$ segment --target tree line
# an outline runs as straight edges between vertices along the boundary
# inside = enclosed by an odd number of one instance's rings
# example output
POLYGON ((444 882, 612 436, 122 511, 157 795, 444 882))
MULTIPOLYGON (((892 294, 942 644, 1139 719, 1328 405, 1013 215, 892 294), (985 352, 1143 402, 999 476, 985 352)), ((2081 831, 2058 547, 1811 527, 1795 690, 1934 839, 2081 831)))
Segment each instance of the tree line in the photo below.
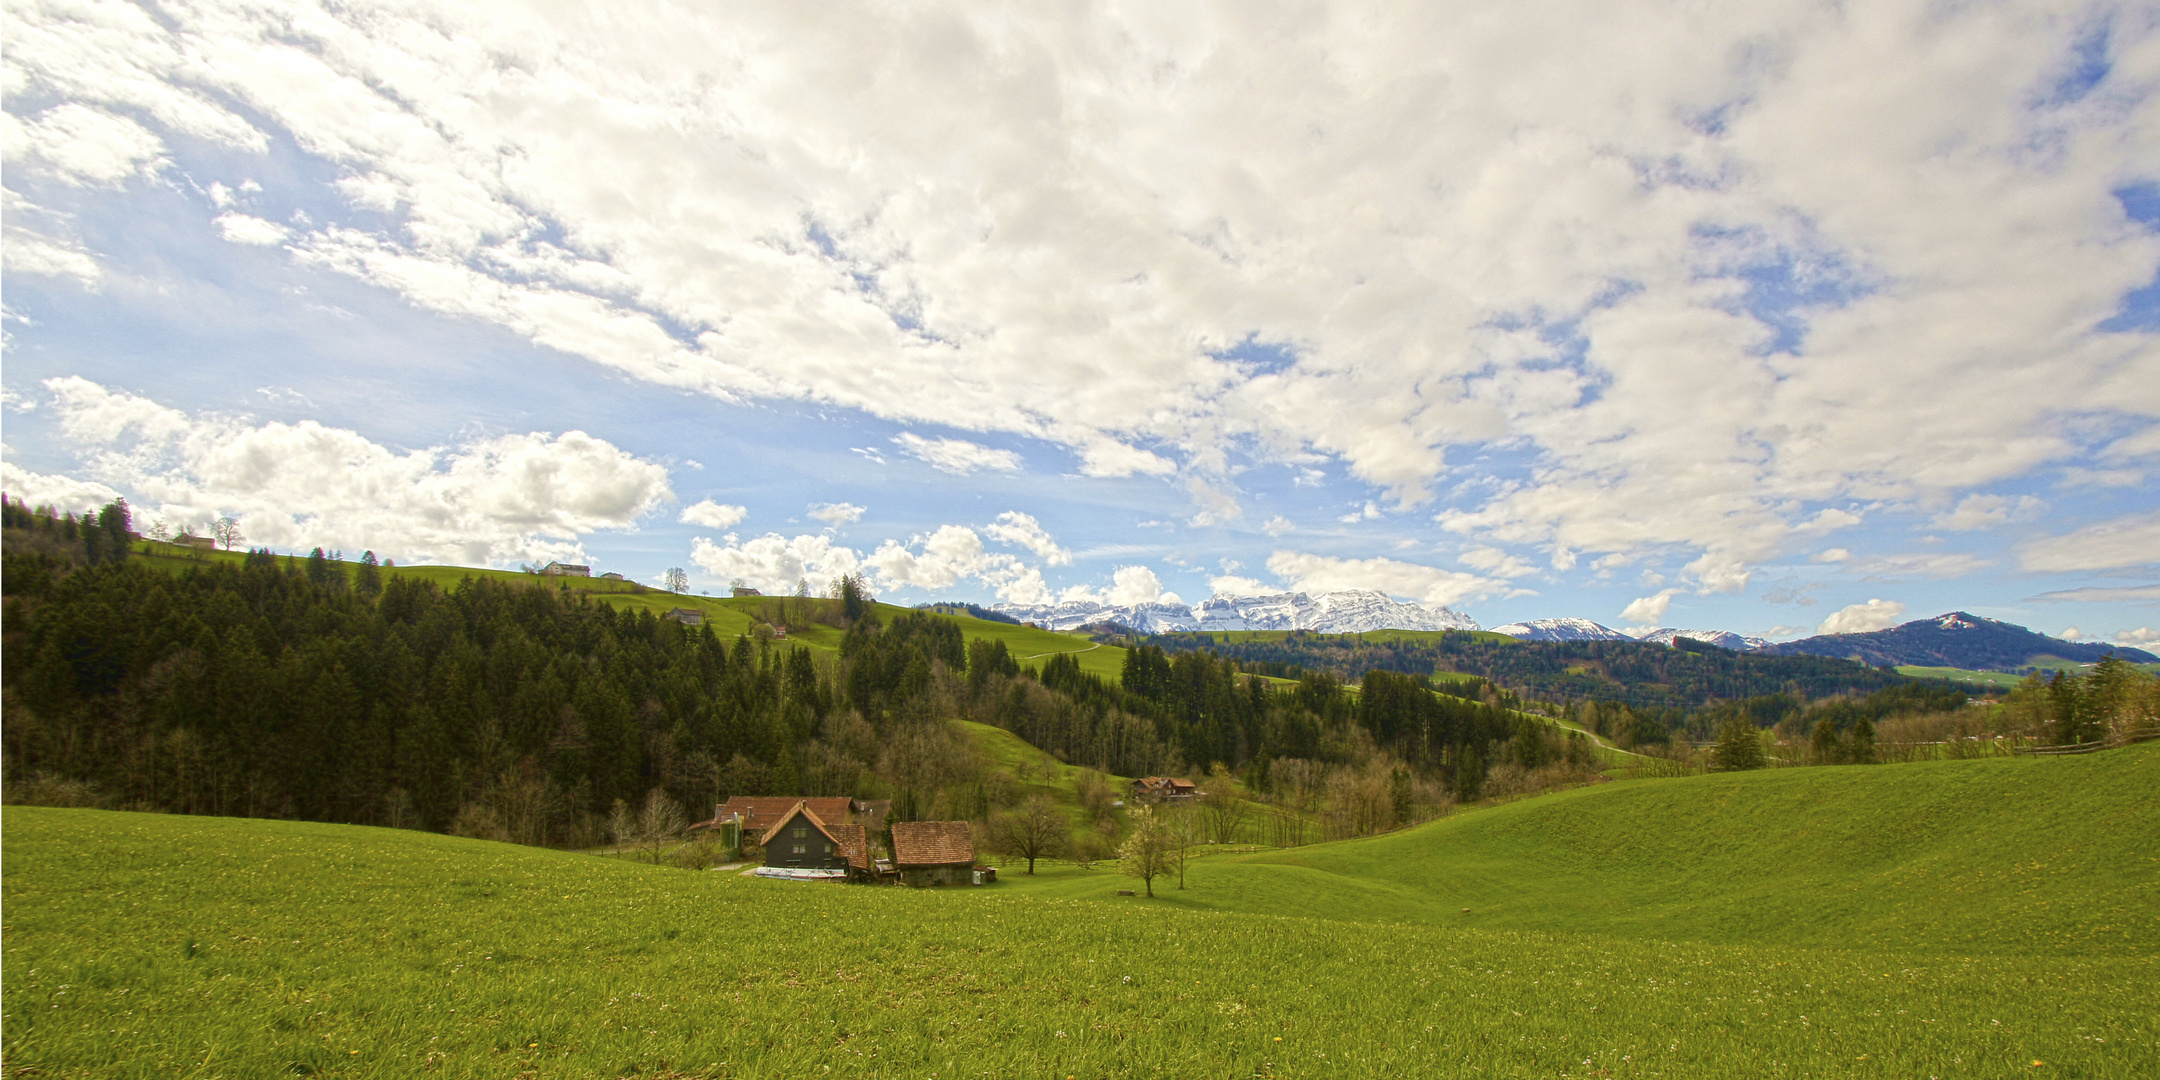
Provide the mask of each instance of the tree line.
POLYGON ((981 762, 953 717, 1000 725, 1069 762, 1123 775, 1206 771, 1218 763, 1261 791, 1301 791, 1337 772, 1386 797, 1363 821, 1402 820, 1405 789, 1474 799, 1496 766, 1540 764, 1565 751, 1550 729, 1491 702, 1437 693, 1422 677, 1368 671, 1359 695, 1325 672, 1283 686, 1246 674, 1232 658, 1143 647, 1130 652, 1123 686, 1083 672, 1070 654, 1024 669, 999 642, 967 641, 954 620, 919 611, 882 618, 859 580, 835 581, 829 599, 790 599, 847 628, 838 655, 746 636, 734 640, 575 592, 480 577, 446 587, 317 550, 302 559, 260 551, 168 572, 128 559, 129 523, 122 503, 77 519, 6 504, 0 526, 5 602, 1 750, 10 795, 66 788, 113 807, 420 827, 534 843, 597 844, 620 807, 650 806, 654 793, 694 812, 736 793, 890 797, 896 818, 983 817, 1018 800, 1011 783, 981 762))

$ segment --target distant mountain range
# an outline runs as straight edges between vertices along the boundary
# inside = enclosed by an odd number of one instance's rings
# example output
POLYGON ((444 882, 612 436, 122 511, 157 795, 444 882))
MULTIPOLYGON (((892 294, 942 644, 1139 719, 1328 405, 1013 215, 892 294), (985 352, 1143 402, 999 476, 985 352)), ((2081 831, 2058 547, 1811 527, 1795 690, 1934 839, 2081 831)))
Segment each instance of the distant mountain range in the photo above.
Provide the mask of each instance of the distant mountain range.
POLYGON ((1768 639, 1741 635, 1727 631, 1686 630, 1669 628, 1659 628, 1635 635, 1635 639, 1644 642, 1673 646, 1676 639, 1686 639, 1702 642, 1735 651, 1748 651, 1762 648, 1772 644, 1768 639))
POLYGON ((2160 662, 2160 657, 2136 648, 2094 643, 2077 643, 2043 635, 2022 627, 1958 611, 1869 633, 1823 635, 1757 649, 1767 655, 1809 655, 1852 658, 1872 665, 1910 665, 1952 667, 1977 670, 2017 670, 2029 666, 2035 656, 2050 656, 2077 662, 2096 662, 2112 654, 2134 663, 2160 662))
POLYGON ((1105 622, 1122 624, 1145 634, 1191 631, 1306 630, 1323 633, 1356 633, 1386 629, 1419 630, 1479 630, 1477 622, 1451 609, 1398 601, 1373 590, 1347 590, 1312 594, 1297 592, 1254 597, 1217 595, 1197 605, 1151 603, 1120 606, 1078 600, 1054 605, 996 604, 991 609, 1011 619, 1060 631, 1105 622))
POLYGON ((1629 641, 1636 640, 1629 635, 1589 620, 1574 618, 1556 618, 1532 620, 1495 627, 1491 631, 1528 641, 1629 641))

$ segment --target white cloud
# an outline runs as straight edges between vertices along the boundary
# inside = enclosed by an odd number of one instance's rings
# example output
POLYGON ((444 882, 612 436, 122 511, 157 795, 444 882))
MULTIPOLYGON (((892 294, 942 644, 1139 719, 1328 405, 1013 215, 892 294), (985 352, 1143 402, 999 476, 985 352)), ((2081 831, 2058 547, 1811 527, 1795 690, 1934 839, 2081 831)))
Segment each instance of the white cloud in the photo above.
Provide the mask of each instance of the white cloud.
POLYGON ((1153 603, 1177 603, 1178 599, 1175 594, 1166 592, 1156 574, 1146 566, 1129 566, 1118 568, 1113 574, 1113 585, 1104 593, 1104 601, 1110 605, 1119 606, 1153 603))
POLYGON ((913 588, 936 592, 952 588, 965 580, 975 580, 993 588, 1000 600, 1022 604, 1048 603, 1053 597, 1039 570, 1009 554, 986 552, 976 531, 962 526, 944 525, 926 536, 914 536, 906 545, 888 539, 863 563, 878 573, 877 584, 886 589, 913 588))
POLYGON ((103 274, 96 261, 76 244, 17 227, 12 222, 5 226, 4 239, 5 267, 9 273, 25 273, 74 278, 86 285, 95 284, 103 274))
POLYGON ((927 439, 910 432, 903 432, 892 440, 904 450, 941 471, 964 476, 978 469, 1009 472, 1019 471, 1020 459, 1017 453, 1009 450, 996 449, 965 440, 949 438, 927 439))
POLYGON ((2039 601, 2056 602, 2143 602, 2160 601, 2160 584, 2121 587, 2090 587, 2048 592, 2032 598, 2039 601))
POLYGON ((726 530, 732 528, 746 517, 747 509, 743 506, 720 504, 711 499, 707 498, 685 508, 678 518, 679 522, 699 525, 718 530, 726 530))
POLYGON ((1959 502, 1953 510, 1932 519, 1931 527, 1951 531, 1987 530, 2006 523, 2034 520, 2047 507, 2045 502, 2030 496, 2013 497, 1977 494, 1968 496, 1959 502))
POLYGON ((1852 557, 1852 553, 1848 549, 1842 548, 1828 548, 1810 557, 1810 562, 1817 563, 1841 563, 1849 561, 1852 557))
POLYGON ((2079 627, 2071 626, 2062 631, 2058 636, 2063 640, 2075 642, 2083 639, 2085 635, 2079 627))
POLYGON ((2060 572, 2122 569, 2160 564, 2160 511, 2129 515, 2091 525, 2067 534, 2035 540, 2020 546, 2020 566, 2027 571, 2060 572))
POLYGON ((1680 593, 1681 589, 1667 588, 1651 596, 1639 598, 1631 602, 1622 612, 1621 618, 1636 623, 1647 624, 1647 628, 1655 628, 1662 625, 1672 597, 1680 593))
POLYGON ((770 534, 740 543, 731 535, 721 545, 705 537, 694 537, 691 546, 690 560, 712 578, 723 581, 742 580, 768 594, 792 593, 800 581, 808 580, 814 593, 821 593, 831 579, 859 572, 863 563, 853 550, 836 544, 826 535, 801 535, 791 538, 770 534))
MULTIPOLYGON (((135 121, 73 102, 56 106, 26 121, 6 113, 3 145, 5 159, 11 163, 36 163, 70 184, 113 186, 131 177, 152 172, 164 149, 161 139, 135 121)), ((14 62, 20 51, 11 48, 9 59, 14 62)))
POLYGON ((1005 544, 1027 548, 1053 566, 1071 565, 1073 558, 1072 552, 1058 545, 1047 530, 1031 515, 1016 511, 1008 511, 999 515, 995 522, 984 530, 994 539, 1005 544))
MULTIPOLYGON (((1533 575, 1539 572, 1537 568, 1516 555, 1491 547, 1473 547, 1462 552, 1458 557, 1459 562, 1490 574, 1506 578, 1515 578, 1533 575)), ((1600 569, 1612 563, 1608 560, 1600 560, 1600 569)))
POLYGON ((1385 558, 1347 559, 1300 552, 1278 551, 1267 562, 1269 571, 1288 583, 1289 591, 1319 592, 1358 589, 1376 590, 1397 597, 1408 597, 1429 605, 1456 606, 1467 600, 1481 599, 1509 591, 1505 581, 1385 558))
POLYGON ((1277 514, 1269 518, 1261 527, 1262 531, 1271 537, 1279 537, 1295 530, 1295 525, 1283 515, 1277 514))
POLYGON ((1902 603, 1872 599, 1865 603, 1849 605, 1832 614, 1817 627, 1816 634, 1834 634, 1865 633, 1888 628, 1897 624, 1906 609, 1902 603))
MULTIPOLYGON (((1694 584, 1728 592, 1795 542, 1845 523, 1836 505, 1952 497, 2075 460, 2097 440, 2061 417, 2105 417, 2119 458, 2152 453, 2160 407, 2154 336, 2096 332, 2160 259, 2160 237, 2127 222, 2111 189, 2152 172, 2154 27, 2130 18, 2110 23, 2108 79, 2081 101, 2046 94, 2092 19, 2044 5, 1776 1, 1703 9, 1559 1, 1487 19, 1469 6, 1395 3, 1282 31, 1281 21, 1233 6, 1158 20, 1109 6, 866 8, 832 19, 786 2, 653 9, 611 20, 576 6, 160 6, 88 1, 10 9, 8 101, 55 107, 9 120, 8 152, 92 187, 155 169, 173 135, 248 151, 290 144, 340 181, 296 195, 337 198, 372 213, 290 237, 299 258, 651 382, 727 398, 791 398, 1059 442, 1093 475, 1169 474, 1162 446, 1216 479, 1234 450, 1304 467, 1323 459, 1407 505, 1495 441, 1520 449, 1536 479, 1451 507, 1442 523, 1482 544, 1595 556, 1687 547, 1694 584), (1788 271, 1811 303, 1754 317, 1746 280, 1788 271), (1287 364, 1230 359, 1241 341, 1284 348, 1287 364), (1581 353, 1555 357, 1551 331, 1564 322, 1581 353)), ((22 247, 9 265, 93 281, 88 256, 64 243, 22 247)), ((1018 470, 1017 454, 944 439, 944 468, 1018 470)), ((1217 483, 1202 502, 1197 522, 1230 521, 1235 502, 1217 483)))
POLYGON ((1281 588, 1268 585, 1254 578, 1226 574, 1209 579, 1212 594, 1226 596, 1263 596, 1281 593, 1281 588))
POLYGON ((2114 634, 2112 639, 2115 644, 2139 647, 2160 644, 2160 631, 2149 627, 2141 627, 2134 630, 2121 631, 2114 634))
POLYGON ((834 528, 859 521, 867 508, 850 503, 835 503, 813 504, 806 513, 812 518, 821 521, 834 528))
POLYGON ((1147 450, 1130 446, 1112 439, 1096 439, 1088 442, 1082 449, 1082 475, 1108 478, 1127 477, 1135 474, 1165 475, 1176 471, 1176 464, 1147 450))
POLYGON ((1364 503, 1362 508, 1355 510, 1338 518, 1341 523, 1352 523, 1377 519, 1381 516, 1380 511, 1375 502, 1369 500, 1364 503))
POLYGON ((1993 565, 1994 561, 1963 552, 1940 551, 1878 555, 1856 558, 1845 562, 1846 568, 1870 580, 1898 580, 1910 578, 1942 579, 1970 575, 1993 565))
POLYGON ((120 493, 103 484, 77 480, 63 476, 39 474, 22 469, 11 462, 0 462, 0 492, 33 508, 48 506, 64 512, 77 513, 98 508, 120 497, 120 493))
POLYGON ((73 376, 46 380, 63 432, 78 448, 95 480, 128 493, 136 508, 184 527, 201 527, 222 513, 238 516, 251 543, 282 548, 371 549, 406 560, 437 560, 475 566, 576 557, 582 534, 626 527, 671 496, 665 469, 582 432, 512 434, 401 453, 353 432, 312 422, 253 424, 234 417, 190 415, 73 376))
POLYGON ((272 246, 282 243, 291 236, 291 231, 284 226, 252 216, 231 211, 213 219, 212 224, 224 239, 230 242, 261 246, 272 246))

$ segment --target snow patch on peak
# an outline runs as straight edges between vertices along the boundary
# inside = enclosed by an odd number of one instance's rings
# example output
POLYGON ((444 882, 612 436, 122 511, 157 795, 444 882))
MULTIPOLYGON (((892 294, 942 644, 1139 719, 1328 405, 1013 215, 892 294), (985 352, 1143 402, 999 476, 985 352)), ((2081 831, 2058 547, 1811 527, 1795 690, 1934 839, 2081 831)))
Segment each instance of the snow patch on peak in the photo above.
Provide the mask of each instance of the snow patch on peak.
POLYGON ((1491 628, 1494 632, 1504 634, 1526 641, 1595 641, 1599 640, 1632 641, 1636 639, 1624 633, 1586 619, 1571 618, 1533 620, 1491 628))
POLYGON ((1727 631, 1713 630, 1688 630, 1669 628, 1658 628, 1637 635, 1636 639, 1648 643, 1660 644, 1673 647, 1676 639, 1684 638, 1736 651, 1749 651, 1770 644, 1768 639, 1744 636, 1727 631))
POLYGON ((1144 633, 1252 630, 1307 630, 1324 633, 1353 633, 1386 629, 1419 630, 1477 630, 1477 622, 1451 609, 1397 601, 1375 590, 1343 590, 1314 595, 1300 592, 1257 596, 1214 595, 1195 607, 1170 603, 1112 606, 1083 600, 1050 605, 996 604, 991 610, 1054 630, 1067 630, 1098 622, 1118 622, 1144 633))

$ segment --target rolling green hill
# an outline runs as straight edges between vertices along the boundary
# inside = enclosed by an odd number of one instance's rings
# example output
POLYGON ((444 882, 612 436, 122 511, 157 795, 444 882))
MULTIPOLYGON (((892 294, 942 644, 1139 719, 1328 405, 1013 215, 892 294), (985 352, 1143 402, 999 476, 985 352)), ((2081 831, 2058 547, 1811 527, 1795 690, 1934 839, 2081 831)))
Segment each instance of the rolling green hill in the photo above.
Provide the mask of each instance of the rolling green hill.
MULTIPOLYGON (((522 572, 444 565, 416 565, 387 568, 382 573, 432 582, 447 590, 466 577, 569 590, 620 608, 647 609, 657 613, 680 607, 700 609, 716 633, 726 639, 749 633, 758 622, 772 622, 787 605, 804 603, 787 597, 719 597, 671 593, 634 582, 591 577, 542 577, 522 572)), ((966 638, 1005 642, 1010 653, 1024 665, 1040 666, 1043 659, 1060 652, 1074 653, 1082 670, 1116 684, 1121 673, 1125 649, 1097 644, 1083 637, 956 614, 937 614, 958 624, 966 638)), ((176 573, 206 563, 227 562, 237 565, 246 559, 243 552, 215 552, 197 555, 175 545, 144 541, 137 547, 142 564, 176 573)), ((817 650, 837 652, 843 633, 841 629, 800 619, 790 627, 789 641, 817 650)), ((888 622, 915 609, 876 603, 879 616, 888 622)), ((827 601, 811 600, 805 606, 821 606, 827 601)), ((305 560, 287 556, 295 564, 305 560)))
MULTIPOLYGON (((2160 971, 2152 956, 1958 956, 1765 944, 1689 944, 1556 932, 1366 924, 1190 910, 1172 902, 1075 903, 999 887, 926 891, 774 882, 409 832, 306 823, 8 807, 0 1045, 12 1075, 249 1077, 838 1077, 1482 1076, 1505 1077, 2141 1076, 2160 1049, 2149 997, 2160 971)), ((2061 894, 2052 915, 2075 914, 2079 895, 2061 894)))
MULTIPOLYGON (((1670 941, 1778 943, 1918 952, 2141 955, 2160 953, 2160 780, 2160 743, 2085 756, 1926 762, 1894 766, 1788 769, 1600 785, 1457 815, 1422 827, 1373 838, 1195 862, 1185 890, 1164 893, 1176 907, 1545 932, 1573 931, 1670 941)), ((1018 887, 1055 896, 1114 899, 1115 879, 1064 868, 1018 887)))

